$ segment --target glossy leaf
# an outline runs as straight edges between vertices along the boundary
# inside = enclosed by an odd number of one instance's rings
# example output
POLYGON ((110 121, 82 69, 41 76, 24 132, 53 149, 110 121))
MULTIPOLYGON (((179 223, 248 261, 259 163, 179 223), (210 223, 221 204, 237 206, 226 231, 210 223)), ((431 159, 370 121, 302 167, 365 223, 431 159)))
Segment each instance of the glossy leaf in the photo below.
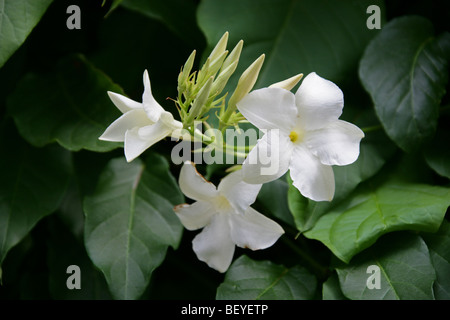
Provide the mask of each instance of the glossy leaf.
POLYGON ((93 262, 104 274, 113 297, 117 299, 135 299, 139 298, 148 285, 153 270, 162 263, 168 246, 178 247, 182 232, 182 226, 178 219, 173 211, 174 206, 183 203, 183 198, 174 179, 169 172, 168 163, 160 156, 152 155, 145 164, 138 159, 128 164, 123 158, 112 159, 103 172, 93 195, 86 198, 84 205, 84 210, 86 215, 85 232, 85 244, 89 255, 93 262))
POLYGON ((252 260, 246 256, 242 256, 234 262, 227 272, 224 282, 218 287, 217 292, 216 299, 221 300, 293 300, 300 300, 313 299, 315 295, 317 283, 316 278, 303 267, 297 266, 290 268, 275 264, 269 261, 256 261, 252 260))
POLYGON ((82 243, 57 219, 51 219, 48 224, 47 254, 49 282, 49 290, 52 299, 63 300, 103 300, 111 298, 105 279, 99 270, 95 268, 90 260, 82 243), (79 267, 79 289, 68 289, 67 282, 71 284, 75 283, 75 272, 67 268, 73 266, 79 267))
POLYGON ((450 178, 450 148, 448 147, 450 144, 450 132, 447 127, 442 127, 442 129, 438 129, 435 137, 431 143, 425 148, 424 152, 424 156, 427 163, 435 172, 444 177, 450 178))
POLYGON ((164 1, 152 0, 123 0, 121 5, 126 8, 140 13, 146 16, 159 21, 164 24, 184 41, 191 43, 200 44, 203 39, 200 31, 198 28, 195 18, 196 3, 191 0, 168 0, 164 1))
POLYGON ((107 95, 107 91, 123 93, 121 89, 116 85, 104 74, 80 56, 73 56, 59 62, 53 71, 47 74, 28 74, 20 83, 8 101, 9 112, 12 114, 21 135, 32 144, 39 147, 55 141, 67 149, 75 151, 82 149, 97 151, 110 151, 121 144, 102 141, 98 139, 108 126, 121 115, 120 111, 116 108, 107 95))
POLYGON ((268 0, 260 0, 256 6, 253 0, 212 0, 201 2, 198 11, 198 22, 207 39, 209 52, 226 30, 230 32, 229 44, 232 48, 242 37, 244 41, 244 47, 236 74, 242 73, 260 54, 265 53, 266 58, 257 83, 255 87, 267 86, 273 83, 280 81, 299 73, 307 74, 314 71, 321 76, 334 81, 344 80, 349 73, 353 72, 366 45, 377 32, 366 28, 366 10, 369 5, 375 4, 383 8, 383 1, 344 1, 312 0, 300 1, 282 0, 278 1, 268 0))
POLYGON ((39 21, 47 9, 52 2, 52 0, 43 0, 39 1, 31 0, 16 0, 12 1, 8 0, 0 0, 0 67, 2 67, 9 58, 22 44, 39 21))
POLYGON ((336 256, 345 262, 349 262, 354 255, 373 244, 383 234, 397 230, 414 230, 434 232, 438 230, 450 203, 450 188, 421 184, 406 183, 393 180, 389 180, 381 184, 373 181, 368 181, 357 190, 354 194, 331 211, 321 217, 313 228, 305 233, 306 237, 318 240, 325 244, 336 256))
POLYGON ((415 150, 423 143, 431 138, 436 130, 440 101, 445 92, 445 88, 448 78, 448 62, 450 58, 450 32, 435 37, 432 23, 424 18, 416 16, 409 16, 395 19, 385 26, 377 37, 373 39, 367 47, 360 63, 359 76, 364 86, 371 96, 378 116, 385 130, 392 140, 396 142, 398 146, 407 151, 415 150))
POLYGON ((58 207, 63 198, 70 174, 70 158, 68 152, 56 145, 38 149, 30 146, 17 135, 12 125, 8 125, 0 129, 0 149, 5 151, 0 158, 0 264, 2 263, 8 251, 26 236, 42 218, 54 212, 58 207))
POLYGON ((438 233, 432 234, 424 234, 422 236, 426 243, 430 252, 431 259, 436 273, 436 280, 433 287, 434 289, 435 298, 439 300, 450 300, 450 223, 445 219, 438 233))
POLYGON ((340 287, 339 279, 336 273, 333 273, 323 284, 322 292, 322 296, 323 300, 347 300, 347 299, 342 292, 342 291, 340 287))
POLYGON ((342 264, 337 270, 342 290, 345 296, 354 300, 425 300, 434 299, 433 286, 436 276, 426 244, 420 236, 399 232, 382 237, 374 246, 355 257, 349 265, 342 264), (379 272, 370 269, 370 265, 379 268, 379 272), (379 275, 379 289, 376 279, 379 275))

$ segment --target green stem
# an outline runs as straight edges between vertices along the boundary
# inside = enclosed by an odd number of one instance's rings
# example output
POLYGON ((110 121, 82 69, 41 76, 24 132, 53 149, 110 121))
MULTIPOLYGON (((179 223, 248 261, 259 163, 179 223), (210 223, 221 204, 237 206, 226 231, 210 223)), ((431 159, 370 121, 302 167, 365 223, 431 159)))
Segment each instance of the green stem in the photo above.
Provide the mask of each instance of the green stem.
POLYGON ((291 239, 285 236, 280 238, 282 239, 281 240, 291 249, 303 259, 311 266, 311 268, 315 270, 317 275, 318 275, 322 278, 326 278, 326 277, 328 273, 328 269, 327 268, 323 266, 311 256, 294 243, 294 241, 290 240, 291 239))
POLYGON ((383 128, 382 127, 381 125, 373 125, 375 126, 371 126, 362 128, 361 129, 364 133, 368 133, 373 131, 377 131, 383 128))

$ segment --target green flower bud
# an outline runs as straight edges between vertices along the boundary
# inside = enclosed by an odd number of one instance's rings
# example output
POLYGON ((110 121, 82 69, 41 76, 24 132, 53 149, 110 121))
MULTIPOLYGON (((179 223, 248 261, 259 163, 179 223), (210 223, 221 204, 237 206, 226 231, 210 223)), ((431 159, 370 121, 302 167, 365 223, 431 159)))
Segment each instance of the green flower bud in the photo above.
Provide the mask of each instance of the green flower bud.
POLYGON ((221 71, 214 82, 212 86, 211 92, 216 95, 220 94, 225 87, 227 83, 231 76, 234 72, 239 61, 235 61, 225 69, 221 71))
MULTIPOLYGON (((224 62, 221 70, 225 70, 226 69, 235 62, 237 62, 239 61, 240 56, 243 46, 243 40, 240 40, 233 50, 231 52, 224 62)), ((237 67, 237 63, 236 64, 237 67)))
POLYGON ((252 90, 253 87, 257 80, 260 71, 264 61, 265 56, 263 53, 259 58, 254 61, 244 72, 241 76, 239 80, 236 88, 233 94, 230 98, 228 105, 228 108, 234 108, 239 101, 252 90))
POLYGON ((200 116, 201 111, 208 100, 213 82, 213 77, 210 77, 205 84, 199 91, 196 98, 195 99, 190 110, 189 111, 189 115, 187 119, 186 120, 186 124, 189 125, 196 117, 200 116))
POLYGON ((297 75, 287 79, 273 84, 268 87, 270 88, 282 88, 286 90, 290 90, 300 81, 303 76, 303 74, 299 74, 297 75))
POLYGON ((225 32, 212 51, 209 56, 210 60, 213 61, 219 57, 226 49, 228 38, 229 33, 227 32, 225 32))
POLYGON ((195 58, 196 52, 196 50, 194 50, 189 57, 183 67, 178 77, 178 92, 181 93, 185 91, 187 87, 187 82, 189 78, 190 73, 192 69, 195 58))

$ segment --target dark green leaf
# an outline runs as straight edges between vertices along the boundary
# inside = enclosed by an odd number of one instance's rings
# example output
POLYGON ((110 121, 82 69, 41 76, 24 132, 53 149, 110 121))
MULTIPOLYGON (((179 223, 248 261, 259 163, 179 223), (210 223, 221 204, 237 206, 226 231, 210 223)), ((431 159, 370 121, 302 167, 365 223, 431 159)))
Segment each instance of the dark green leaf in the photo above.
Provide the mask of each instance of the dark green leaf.
POLYGON ((121 5, 126 8, 140 13, 146 16, 159 21, 166 25, 169 29, 177 35, 184 41, 191 44, 195 43, 195 44, 199 45, 203 39, 200 31, 197 25, 195 17, 196 5, 193 0, 167 0, 163 1, 155 0, 123 0, 121 5))
POLYGON ((414 230, 434 232, 438 230, 450 203, 450 188, 420 184, 407 183, 393 180, 389 180, 380 184, 373 181, 368 181, 362 185, 346 200, 319 219, 313 228, 305 233, 306 237, 318 240, 325 244, 336 256, 345 262, 349 262, 354 255, 373 244, 383 234, 396 230, 414 230))
POLYGON ((432 142, 425 148, 424 153, 425 159, 428 165, 436 172, 440 175, 446 177, 450 179, 450 131, 448 127, 441 126, 443 127, 438 129, 436 135, 432 142))
POLYGON ((431 260, 435 269, 437 278, 434 284, 434 293, 437 300, 450 300, 450 223, 445 219, 438 233, 434 234, 425 234, 422 236, 426 243, 430 252, 431 260))
MULTIPOLYGON (((321 76, 336 82, 344 80, 349 73, 356 69, 359 58, 370 39, 376 34, 376 30, 369 30, 366 26, 367 15, 366 10, 369 5, 374 4, 383 8, 383 1, 351 1, 307 0, 303 1, 287 0, 260 0, 257 4, 251 0, 212 0, 201 2, 198 11, 198 22, 207 39, 209 52, 226 30, 230 32, 230 47, 234 46, 240 39, 244 39, 244 48, 236 73, 240 74, 246 68, 263 52, 267 55, 256 87, 266 86, 285 79, 299 73, 307 74, 314 71, 321 76)), ((380 18, 384 19, 383 12, 380 18)))
POLYGON ((355 300, 423 300, 434 299, 433 290, 433 284, 436 276, 426 244, 420 236, 404 233, 394 233, 381 238, 377 244, 358 255, 349 265, 342 264, 337 270, 342 290, 346 297, 355 300), (379 267, 380 284, 379 289, 369 284, 376 284, 375 280, 368 277, 377 277, 373 270, 368 270, 369 266, 379 267))
POLYGON ((58 146, 54 145, 39 149, 31 147, 17 135, 12 124, 0 129, 0 149, 4 151, 0 159, 0 265, 9 250, 26 236, 39 220, 55 211, 61 202, 69 179, 70 169, 70 156, 68 152, 58 146))
POLYGON ((107 95, 107 91, 122 93, 121 88, 116 85, 104 74, 90 64, 80 56, 66 58, 58 63, 55 70, 47 74, 28 74, 20 83, 8 101, 9 112, 11 113, 22 136, 35 146, 42 146, 55 141, 67 149, 77 151, 83 148, 94 151, 110 151, 121 144, 102 141, 98 139, 107 127, 121 115, 120 111, 116 108, 107 95))
POLYGON ((314 298, 316 291, 317 282, 316 278, 303 267, 297 266, 290 268, 275 264, 269 261, 255 261, 245 256, 242 256, 234 262, 226 274, 225 281, 218 287, 216 298, 219 300, 264 300, 268 299, 275 300, 306 300, 314 298))
POLYGON ((333 273, 323 284, 322 292, 322 296, 323 300, 347 300, 347 299, 342 292, 340 286, 338 277, 336 273, 333 273))
POLYGON ((385 26, 377 37, 373 39, 366 49, 360 65, 359 76, 365 88, 370 94, 375 105, 375 109, 388 135, 403 149, 407 151, 415 150, 424 142, 432 137, 436 129, 440 101, 445 92, 445 88, 448 78, 448 61, 450 57, 450 34, 446 33, 435 37, 432 23, 423 17, 409 16, 395 19, 385 26))
POLYGON ((38 23, 52 1, 53 0, 42 0, 38 1, 32 0, 16 0, 12 1, 8 0, 0 0, 0 67, 3 66, 10 56, 19 48, 36 25, 38 23))
POLYGON ((103 172, 94 194, 85 199, 84 208, 86 216, 85 231, 85 243, 89 256, 97 267, 101 269, 105 276, 112 294, 117 299, 135 299, 139 298, 148 285, 153 270, 160 265, 164 258, 169 245, 176 248, 179 243, 183 228, 173 210, 174 206, 183 203, 183 198, 174 179, 170 174, 168 163, 160 156, 152 155, 145 164, 138 160, 128 163, 122 158, 112 159, 103 172))
POLYGON ((104 278, 100 272, 96 269, 90 260, 81 241, 80 243, 57 218, 49 221, 48 232, 49 236, 47 240, 48 256, 47 254, 49 281, 49 289, 52 299, 77 300, 112 299, 104 278), (75 273, 71 272, 67 272, 68 267, 73 265, 79 267, 80 274, 80 289, 69 289, 67 286, 67 280, 75 273))

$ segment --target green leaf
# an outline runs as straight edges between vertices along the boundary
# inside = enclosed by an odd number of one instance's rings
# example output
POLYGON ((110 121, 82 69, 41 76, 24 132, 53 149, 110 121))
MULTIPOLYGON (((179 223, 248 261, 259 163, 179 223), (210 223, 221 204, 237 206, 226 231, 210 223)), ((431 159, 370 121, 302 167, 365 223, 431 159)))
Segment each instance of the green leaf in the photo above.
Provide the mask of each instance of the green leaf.
POLYGON ((435 298, 439 300, 450 300, 450 223, 445 219, 438 233, 432 234, 424 234, 422 236, 426 243, 430 252, 431 259, 436 273, 436 280, 434 284, 434 290, 435 298))
POLYGON ((53 0, 42 0, 38 1, 32 0, 16 0, 12 1, 8 0, 0 0, 0 67, 2 67, 12 54, 19 48, 36 25, 38 23, 52 1, 53 0))
POLYGON ((347 300, 347 299, 342 292, 341 287, 340 289, 339 279, 336 273, 334 273, 323 283, 322 292, 322 296, 323 300, 347 300))
POLYGON ((145 164, 138 159, 130 163, 121 158, 111 160, 103 172, 93 195, 86 198, 84 204, 84 208, 86 216, 85 231, 85 244, 89 255, 93 262, 104 274, 113 297, 117 299, 138 299, 147 287, 153 270, 162 263, 168 246, 178 247, 182 233, 182 226, 174 212, 173 207, 184 202, 175 180, 170 173, 168 163, 160 156, 152 155, 145 164))
POLYGON ((49 284, 49 290, 52 299, 77 300, 89 300, 98 299, 105 300, 111 298, 106 282, 102 274, 94 266, 90 260, 86 252, 82 242, 75 238, 69 230, 57 219, 50 219, 48 225, 47 253, 49 284), (67 268, 72 265, 80 267, 80 289, 68 289, 67 284, 67 280, 72 274, 67 272, 67 268))
POLYGON ((436 278, 436 276, 427 247, 422 238, 416 235, 399 232, 382 237, 378 243, 360 254, 354 259, 350 265, 342 265, 337 268, 337 272, 344 295, 353 300, 425 300, 434 299, 433 290, 433 283, 436 278), (370 266, 375 266, 379 268, 380 285, 378 289, 367 284, 377 282, 372 279, 368 280, 371 276, 376 277, 376 273, 367 268, 370 266))
POLYGON ((350 165, 344 166, 334 166, 333 169, 335 176, 336 191, 332 202, 316 202, 306 198, 301 195, 297 188, 293 187, 291 179, 289 182, 288 201, 290 210, 294 218, 296 226, 299 231, 303 232, 312 228, 320 217, 331 210, 342 201, 362 182, 376 174, 382 167, 388 158, 392 156, 395 148, 383 132, 378 131, 374 131, 366 134, 360 145, 360 154, 356 162, 350 165))
POLYGON ((377 37, 373 39, 367 47, 360 63, 359 76, 364 86, 371 96, 374 103, 376 112, 385 130, 392 140, 405 151, 411 151, 416 149, 424 142, 430 139, 435 132, 437 123, 440 100, 444 96, 445 88, 448 78, 448 62, 450 58, 450 32, 435 37, 432 23, 424 18, 413 16, 408 16, 394 19, 384 27, 377 37))
POLYGON ((420 184, 407 183, 394 180, 389 180, 379 184, 372 180, 362 185, 346 200, 318 220, 314 227, 303 235, 309 238, 319 240, 324 244, 340 259, 345 262, 349 262, 354 255, 373 244, 383 234, 397 230, 413 230, 433 232, 438 231, 450 202, 450 188, 420 184))
POLYGON ((435 172, 444 177, 450 178, 450 148, 448 147, 450 144, 450 131, 447 127, 441 126, 443 127, 438 128, 435 138, 431 142, 424 150, 424 156, 427 163, 435 172))
POLYGON ((184 41, 190 44, 195 44, 200 45, 203 39, 195 18, 196 6, 195 2, 192 0, 167 0, 163 1, 155 0, 123 0, 121 5, 126 8, 140 13, 146 16, 159 21, 166 25, 171 31, 177 35, 184 41))
POLYGON ((242 256, 233 263, 226 274, 224 282, 218 287, 217 292, 216 299, 221 300, 305 300, 314 299, 316 292, 317 282, 316 278, 303 267, 297 266, 290 268, 275 264, 269 261, 256 261, 252 260, 246 256, 242 256))
MULTIPOLYGON (((197 15, 199 26, 207 37, 208 54, 226 30, 230 32, 229 45, 237 43, 240 39, 244 39, 244 47, 236 74, 240 74, 262 53, 266 54, 265 61, 255 88, 266 86, 285 79, 299 73, 307 74, 314 71, 321 76, 336 82, 346 80, 349 74, 356 70, 358 61, 367 43, 377 32, 366 28, 366 21, 368 17, 366 10, 369 5, 374 4, 384 8, 383 1, 348 1, 310 0, 299 1, 291 0, 260 0, 257 4, 251 0, 211 0, 200 2, 197 15)), ((384 10, 380 16, 384 19, 384 10)))
POLYGON ((0 149, 4 151, 0 159, 0 264, 2 263, 8 251, 26 236, 42 218, 54 212, 62 201, 69 180, 70 170, 70 156, 68 152, 56 145, 38 149, 31 147, 17 135, 12 125, 8 125, 0 129, 0 149))
POLYGON ((93 151, 109 151, 121 145, 117 143, 113 143, 99 140, 98 138, 111 123, 122 114, 108 98, 107 91, 123 93, 120 87, 116 85, 104 74, 90 64, 82 56, 72 56, 59 62, 53 71, 47 74, 28 74, 20 83, 8 100, 8 107, 22 136, 32 144, 39 147, 55 141, 69 150, 77 151, 84 148, 93 151))

